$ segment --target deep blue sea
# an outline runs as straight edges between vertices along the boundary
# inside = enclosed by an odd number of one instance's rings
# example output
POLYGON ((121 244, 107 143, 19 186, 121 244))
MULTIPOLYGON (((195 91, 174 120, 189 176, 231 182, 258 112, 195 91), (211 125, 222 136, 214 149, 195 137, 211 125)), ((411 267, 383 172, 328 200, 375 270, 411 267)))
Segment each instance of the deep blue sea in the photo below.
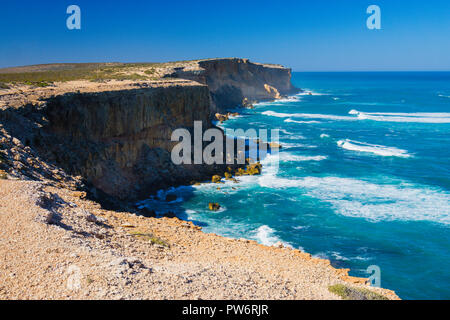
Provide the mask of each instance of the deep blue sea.
POLYGON ((381 286, 394 290, 402 299, 450 299, 450 72, 389 72, 359 73, 293 73, 293 84, 306 91, 280 101, 256 104, 255 109, 240 110, 241 115, 223 123, 224 128, 279 129, 281 145, 279 170, 275 171, 266 165, 261 176, 243 177, 238 185, 228 181, 224 185, 206 184, 195 187, 182 187, 170 191, 179 194, 179 200, 168 204, 155 200, 148 200, 147 205, 161 212, 173 210, 182 218, 191 220, 203 227, 205 232, 211 232, 230 237, 254 239, 263 244, 271 245, 279 241, 317 256, 330 259, 335 267, 351 268, 350 275, 368 277, 366 270, 369 265, 378 265, 381 271, 381 286), (224 209, 212 214, 207 208, 208 202, 219 202, 224 209))

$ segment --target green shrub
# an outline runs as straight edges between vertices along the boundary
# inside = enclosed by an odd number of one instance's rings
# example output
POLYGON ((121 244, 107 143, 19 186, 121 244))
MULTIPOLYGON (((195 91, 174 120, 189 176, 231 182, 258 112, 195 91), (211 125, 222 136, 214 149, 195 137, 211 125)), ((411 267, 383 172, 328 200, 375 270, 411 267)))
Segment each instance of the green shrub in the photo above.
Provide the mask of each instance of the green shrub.
POLYGON ((36 87, 46 87, 51 85, 50 83, 43 81, 24 81, 23 84, 24 84, 36 87))
POLYGON ((387 300, 389 299, 382 295, 367 289, 350 287, 340 284, 335 285, 327 287, 329 291, 339 296, 345 300, 387 300))
POLYGON ((119 80, 138 80, 145 79, 147 77, 134 73, 126 75, 125 72, 131 73, 134 69, 141 68, 155 67, 162 64, 155 63, 82 63, 80 64, 55 64, 34 66, 5 69, 0 69, 0 83, 21 83, 30 84, 38 86, 46 86, 54 82, 63 82, 77 80, 90 80, 94 81, 118 79, 119 80))

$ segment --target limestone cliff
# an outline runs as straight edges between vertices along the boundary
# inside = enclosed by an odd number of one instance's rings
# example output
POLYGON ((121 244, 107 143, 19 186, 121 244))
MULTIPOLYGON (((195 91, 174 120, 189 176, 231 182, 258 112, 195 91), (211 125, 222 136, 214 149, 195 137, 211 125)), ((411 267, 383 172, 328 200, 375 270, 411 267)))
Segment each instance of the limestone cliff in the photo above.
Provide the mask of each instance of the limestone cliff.
POLYGON ((207 85, 211 93, 212 101, 212 108, 218 112, 222 112, 228 109, 240 106, 245 98, 252 102, 277 99, 284 95, 292 94, 299 91, 291 84, 291 70, 278 65, 251 63, 248 59, 228 58, 226 59, 217 59, 203 60, 198 62, 198 66, 190 66, 182 68, 178 68, 168 76, 194 80, 207 85))
POLYGON ((169 156, 173 145, 170 139, 173 129, 186 128, 192 131, 194 121, 202 121, 204 129, 211 126, 209 119, 210 111, 208 87, 201 85, 193 85, 176 86, 96 93, 92 94, 68 94, 50 99, 46 111, 49 123, 46 131, 64 140, 64 147, 56 153, 58 159, 74 172, 88 178, 93 185, 108 194, 121 197, 136 195, 144 197, 156 189, 205 177, 205 168, 199 168, 195 170, 173 165, 169 156), (66 147, 69 142, 70 148, 66 147))
POLYGON ((185 66, 169 69, 161 81, 111 81, 104 83, 80 82, 63 83, 47 88, 36 88, 26 91, 21 88, 9 90, 8 94, 0 95, 0 122, 6 145, 8 138, 16 138, 20 143, 6 150, 6 157, 10 159, 5 168, 11 175, 36 179, 36 172, 58 179, 45 164, 49 163, 61 168, 70 176, 80 176, 93 194, 104 194, 122 199, 146 198, 152 192, 162 188, 210 178, 216 171, 225 170, 225 166, 188 165, 178 166, 172 163, 170 153, 174 144, 170 140, 172 130, 179 128, 186 128, 192 131, 194 121, 202 121, 204 130, 211 127, 213 114, 218 110, 235 107, 241 104, 243 99, 258 100, 274 99, 294 91, 290 81, 290 70, 278 66, 257 64, 241 59, 218 59, 191 62, 185 66), (167 80, 174 77, 186 79, 167 80), (43 161, 45 165, 36 165, 43 161))

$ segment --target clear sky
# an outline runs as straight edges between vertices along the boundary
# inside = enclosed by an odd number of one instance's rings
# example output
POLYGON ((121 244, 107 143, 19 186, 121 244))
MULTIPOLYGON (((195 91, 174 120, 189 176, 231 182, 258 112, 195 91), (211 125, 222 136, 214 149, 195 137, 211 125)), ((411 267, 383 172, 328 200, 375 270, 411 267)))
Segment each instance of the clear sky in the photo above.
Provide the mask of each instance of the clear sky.
POLYGON ((110 1, 77 0, 33 1, 29 0, 11 1, 2 0, 0 4, 0 67, 59 62, 153 62, 222 57, 243 57, 258 62, 279 63, 290 67, 297 71, 417 70, 450 70, 450 0, 311 0, 205 1, 144 0, 110 1), (66 8, 74 3, 81 8, 81 30, 68 30, 66 26, 66 8), (382 30, 369 30, 366 26, 367 6, 377 4, 381 9, 382 30))

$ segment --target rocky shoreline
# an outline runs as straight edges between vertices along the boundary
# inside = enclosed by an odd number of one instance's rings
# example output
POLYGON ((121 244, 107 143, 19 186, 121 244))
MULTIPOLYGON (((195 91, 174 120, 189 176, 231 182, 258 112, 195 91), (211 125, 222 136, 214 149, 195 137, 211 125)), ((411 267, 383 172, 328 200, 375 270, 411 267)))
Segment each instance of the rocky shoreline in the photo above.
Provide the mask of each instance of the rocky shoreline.
MULTIPOLYGON (((174 144, 169 140, 172 130, 182 127, 192 131, 193 121, 201 121, 204 129, 213 127, 212 119, 226 121, 230 115, 227 110, 239 106, 251 108, 253 102, 276 99, 297 91, 290 82, 290 70, 277 65, 256 64, 244 59, 212 59, 169 64, 128 66, 101 72, 116 77, 145 77, 139 80, 108 79, 100 81, 74 80, 66 82, 9 83, 0 90, 0 208, 2 253, 0 299, 313 299, 340 299, 328 289, 334 285, 348 285, 354 290, 367 289, 366 279, 348 277, 348 271, 332 268, 327 260, 316 259, 301 251, 283 247, 271 248, 260 245, 253 241, 229 239, 201 232, 201 228, 168 215, 161 219, 145 217, 132 204, 160 189, 210 180, 217 183, 223 178, 231 180, 235 176, 261 173, 260 163, 247 163, 243 165, 189 165, 175 166, 170 159, 170 151, 174 144), (149 73, 155 79, 146 79, 149 73)), ((392 291, 370 287, 379 297, 398 298, 392 291)), ((211 210, 217 210, 220 204, 210 203, 211 210)))

